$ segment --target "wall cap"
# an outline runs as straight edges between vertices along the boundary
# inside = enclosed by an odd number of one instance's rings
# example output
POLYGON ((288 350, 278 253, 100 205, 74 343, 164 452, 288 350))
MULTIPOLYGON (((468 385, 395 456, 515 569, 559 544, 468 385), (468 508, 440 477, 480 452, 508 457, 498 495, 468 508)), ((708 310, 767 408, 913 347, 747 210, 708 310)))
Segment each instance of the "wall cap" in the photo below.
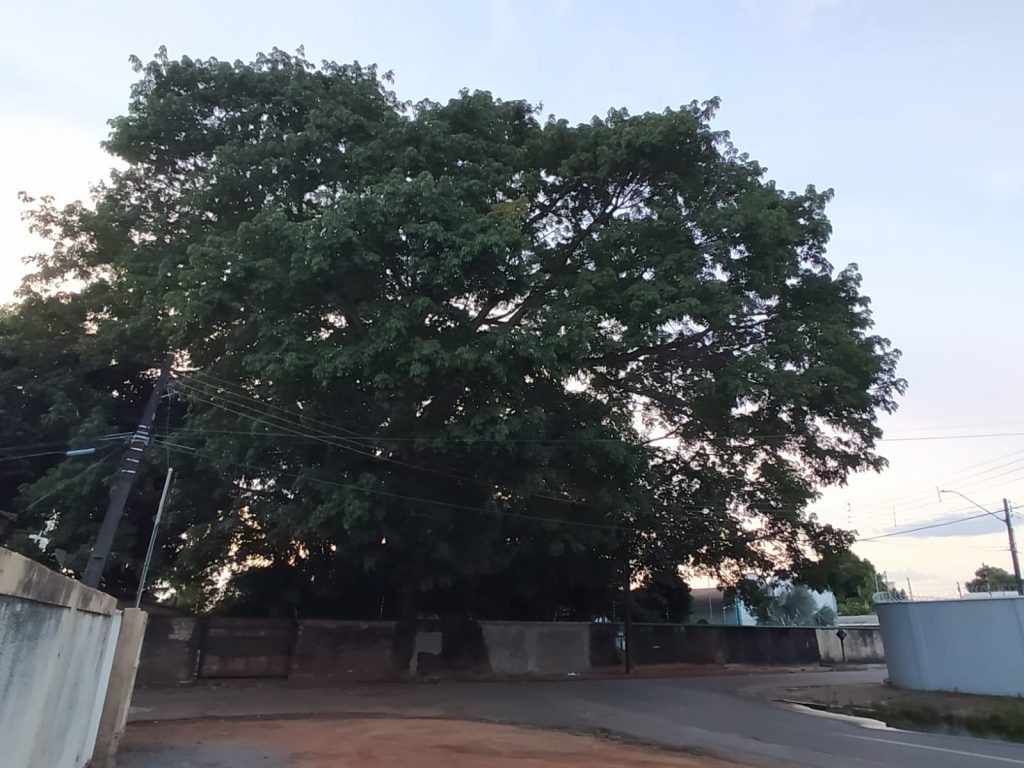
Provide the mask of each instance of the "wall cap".
POLYGON ((78 581, 62 575, 37 562, 4 548, 0 548, 0 595, 103 615, 113 615, 117 609, 117 603, 115 598, 100 591, 85 586, 78 581))

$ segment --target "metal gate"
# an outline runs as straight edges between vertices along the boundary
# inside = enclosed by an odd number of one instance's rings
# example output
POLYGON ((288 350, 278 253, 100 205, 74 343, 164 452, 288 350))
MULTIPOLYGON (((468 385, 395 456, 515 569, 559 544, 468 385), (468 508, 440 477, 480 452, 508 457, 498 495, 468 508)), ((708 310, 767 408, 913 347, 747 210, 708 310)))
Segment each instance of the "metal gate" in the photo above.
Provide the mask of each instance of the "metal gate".
POLYGON ((197 673, 199 678, 263 678, 288 677, 295 634, 295 622, 288 619, 260 619, 209 617, 206 621, 200 649, 200 655, 197 673))

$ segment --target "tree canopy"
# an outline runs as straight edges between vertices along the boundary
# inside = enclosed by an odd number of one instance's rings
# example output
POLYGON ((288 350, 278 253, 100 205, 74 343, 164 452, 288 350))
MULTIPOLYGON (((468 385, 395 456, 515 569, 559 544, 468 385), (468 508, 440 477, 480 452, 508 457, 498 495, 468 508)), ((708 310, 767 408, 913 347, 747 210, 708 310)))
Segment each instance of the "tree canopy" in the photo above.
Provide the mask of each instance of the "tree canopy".
MULTIPOLYGON (((138 571, 165 459, 178 467, 171 517, 156 560, 157 574, 191 602, 231 573, 224 600, 339 615, 390 616, 425 611, 525 618, 606 613, 628 560, 637 574, 675 573, 678 566, 800 575, 822 555, 844 550, 851 537, 805 513, 819 486, 842 483, 852 471, 880 469, 878 412, 893 410, 904 385, 895 372, 898 353, 876 333, 855 264, 836 271, 826 258, 830 191, 783 192, 713 124, 717 100, 635 116, 620 108, 580 125, 541 115, 533 105, 466 90, 446 103, 400 101, 374 66, 321 64, 276 50, 249 63, 159 56, 139 69, 126 114, 112 120, 106 147, 124 166, 96 187, 91 206, 27 198, 33 228, 53 242, 52 252, 36 256, 17 303, 0 315, 0 369, 4 443, 103 438, 131 429, 164 352, 178 355, 173 399, 160 410, 158 444, 119 534, 106 586, 126 589, 138 571)), ((4 465, 3 503, 18 514, 18 527, 48 526, 71 571, 82 569, 103 509, 105 469, 82 478, 66 459, 4 465)))
POLYGON ((966 582, 966 588, 970 592, 1009 591, 1017 589, 1017 583, 1014 574, 995 566, 991 566, 983 563, 974 573, 974 578, 966 582))
POLYGON ((753 606, 759 626, 834 626, 836 622, 836 613, 830 605, 820 605, 813 591, 805 585, 777 582, 767 589, 763 599, 753 606))
POLYGON ((875 566, 869 560, 860 558, 848 549, 833 553, 827 553, 804 573, 803 583, 817 590, 830 590, 836 597, 839 615, 862 615, 871 613, 874 609, 873 596, 876 592, 882 591, 875 566))

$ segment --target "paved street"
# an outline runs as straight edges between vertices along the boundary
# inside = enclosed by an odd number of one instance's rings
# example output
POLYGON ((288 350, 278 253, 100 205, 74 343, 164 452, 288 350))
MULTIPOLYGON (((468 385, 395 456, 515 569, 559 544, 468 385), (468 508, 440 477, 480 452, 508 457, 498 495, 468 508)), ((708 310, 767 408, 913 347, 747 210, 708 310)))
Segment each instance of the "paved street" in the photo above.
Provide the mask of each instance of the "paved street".
POLYGON ((557 682, 497 682, 382 685, 335 689, 296 689, 265 685, 138 692, 133 703, 132 720, 161 720, 201 717, 277 715, 381 715, 464 718, 578 731, 606 730, 619 736, 661 746, 694 750, 755 766, 813 766, 817 768, 863 768, 870 765, 891 768, 993 768, 1024 764, 1024 745, 955 736, 901 731, 854 719, 816 713, 766 701, 760 691, 791 686, 870 682, 884 677, 884 668, 857 672, 821 672, 664 679, 592 679, 557 682))

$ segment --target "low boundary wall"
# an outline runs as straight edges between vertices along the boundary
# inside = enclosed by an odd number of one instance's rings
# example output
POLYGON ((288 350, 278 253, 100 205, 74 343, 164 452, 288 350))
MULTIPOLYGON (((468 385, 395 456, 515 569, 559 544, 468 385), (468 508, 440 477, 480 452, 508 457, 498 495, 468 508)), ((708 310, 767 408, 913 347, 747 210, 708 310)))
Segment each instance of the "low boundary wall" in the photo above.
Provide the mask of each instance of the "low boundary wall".
POLYGON ((0 548, 0 746, 4 768, 78 768, 105 765, 119 739, 131 693, 146 616, 139 610, 121 615, 114 598, 84 586, 16 553, 0 548))
MULTIPOLYGON (((462 617, 419 622, 414 626, 385 621, 300 620, 294 624, 294 640, 286 676, 291 683, 307 685, 394 680, 411 677, 497 676, 504 677, 573 675, 623 665, 623 625, 610 623, 474 621, 462 617)), ((636 666, 664 664, 833 665, 843 663, 837 628, 754 627, 634 624, 631 653, 636 666)), ((174 686, 193 683, 203 665, 205 626, 211 619, 152 615, 143 650, 138 684, 148 686, 174 686)), ((878 628, 844 628, 848 663, 882 663, 885 657, 878 628)), ((251 652, 251 638, 240 640, 234 650, 240 657, 251 652)), ((220 660, 232 652, 220 636, 214 650, 220 660)), ((276 677, 279 664, 273 664, 258 676, 276 677)), ((267 620, 267 632, 279 631, 280 620, 267 620)), ((262 620, 248 619, 245 626, 257 632, 262 620)))

